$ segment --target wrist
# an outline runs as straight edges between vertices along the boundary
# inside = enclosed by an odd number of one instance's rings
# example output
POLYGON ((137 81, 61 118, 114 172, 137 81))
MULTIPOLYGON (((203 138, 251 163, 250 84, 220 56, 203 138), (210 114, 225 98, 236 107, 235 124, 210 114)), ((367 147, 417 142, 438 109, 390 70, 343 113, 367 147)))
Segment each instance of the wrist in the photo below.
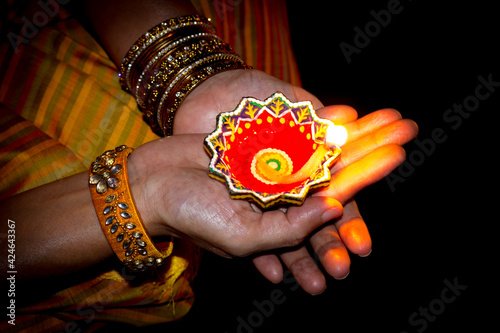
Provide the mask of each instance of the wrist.
POLYGON ((244 92, 254 96, 253 92, 249 89, 246 83, 257 74, 262 72, 256 70, 240 69, 233 69, 214 74, 194 89, 189 94, 180 105, 176 113, 173 129, 173 134, 204 133, 210 133, 216 127, 216 115, 222 112, 228 111, 227 105, 235 108, 244 96, 240 92, 244 92), (226 93, 231 90, 230 94, 226 93))
POLYGON ((147 160, 142 155, 142 149, 138 148, 133 153, 129 155, 127 162, 128 166, 128 174, 132 195, 139 213, 142 221, 149 234, 153 237, 161 236, 165 236, 165 231, 162 226, 161 219, 159 215, 157 207, 161 207, 154 201, 155 196, 149 194, 156 191, 151 189, 148 183, 148 167, 147 160))
POLYGON ((151 231, 156 232, 155 224, 151 222, 150 214, 146 214, 146 221, 142 218, 138 210, 137 202, 148 213, 147 206, 145 206, 147 195, 142 191, 145 187, 141 181, 143 177, 140 171, 140 164, 132 163, 132 173, 133 185, 130 179, 128 157, 132 153, 133 149, 123 145, 111 150, 102 153, 91 165, 89 182, 92 199, 102 230, 116 255, 124 264, 134 270, 144 270, 153 265, 162 265, 165 259, 171 254, 173 246, 172 241, 161 249, 157 248, 151 238, 151 231), (137 198, 133 197, 131 185, 135 186, 137 198), (149 230, 145 223, 148 220, 149 230))

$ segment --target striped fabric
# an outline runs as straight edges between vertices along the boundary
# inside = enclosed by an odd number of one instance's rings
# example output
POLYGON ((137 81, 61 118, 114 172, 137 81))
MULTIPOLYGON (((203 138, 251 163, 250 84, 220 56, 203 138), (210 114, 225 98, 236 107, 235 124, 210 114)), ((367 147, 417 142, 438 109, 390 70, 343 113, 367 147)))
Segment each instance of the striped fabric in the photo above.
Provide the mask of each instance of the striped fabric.
POLYGON ((244 59, 246 63, 275 77, 298 86, 301 85, 297 64, 292 49, 286 5, 286 1, 280 0, 191 0, 197 10, 205 16, 211 18, 217 29, 218 34, 228 43, 233 46, 237 53, 244 59))
MULTIPOLYGON (((116 68, 105 52, 83 29, 74 19, 66 19, 44 28, 24 46, 19 46, 14 53, 10 44, 4 42, 0 47, 1 70, 0 103, 20 116, 51 138, 70 150, 85 165, 89 165, 102 151, 124 144, 134 147, 157 137, 143 121, 134 99, 127 93, 121 90, 116 73, 116 68)), ((38 184, 25 183, 23 191, 38 184)), ((46 180, 58 180, 58 175, 46 180)))
MULTIPOLYGON (((120 144, 136 147, 157 137, 145 123, 134 99, 120 88, 116 67, 101 47, 74 18, 61 9, 45 24, 27 36, 24 43, 17 44, 16 36, 22 36, 23 18, 34 18, 33 14, 42 10, 38 1, 7 1, 9 11, 2 8, 1 34, 3 38, 0 47, 0 198, 8 197, 21 192, 86 170, 97 155, 120 144)), ((93 279, 61 291, 46 300, 16 311, 16 327, 4 322, 0 323, 0 332, 51 332, 64 331, 68 322, 73 323, 79 328, 95 330, 112 322, 124 323, 139 326, 178 320, 191 308, 194 296, 189 282, 197 265, 197 249, 185 242, 177 241, 169 264, 142 284, 133 287, 114 269, 93 279)), ((295 84, 300 84, 291 47, 284 1, 193 0, 196 8, 204 15, 212 18, 222 38, 234 45, 236 50, 248 63, 277 77, 295 84)))
POLYGON ((3 191, 0 198, 5 198, 23 190, 42 185, 56 179, 63 178, 86 169, 82 162, 66 147, 46 134, 31 123, 12 111, 0 106, 0 175, 0 187, 3 191))

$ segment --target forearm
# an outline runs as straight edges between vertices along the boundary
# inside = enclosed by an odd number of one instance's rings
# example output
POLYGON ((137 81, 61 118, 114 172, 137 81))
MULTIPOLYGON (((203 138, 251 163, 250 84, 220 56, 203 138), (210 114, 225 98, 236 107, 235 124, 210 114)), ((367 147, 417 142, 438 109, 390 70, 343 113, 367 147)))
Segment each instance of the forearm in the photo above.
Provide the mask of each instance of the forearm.
MULTIPOLYGON (((46 275, 57 275, 92 265, 113 254, 100 228, 88 188, 87 173, 81 173, 74 176, 36 188, 5 200, 0 205, 2 221, 15 220, 15 257, 16 269, 20 278, 44 277, 46 275)), ((7 228, 6 224, 2 224, 2 229, 7 228)), ((1 253, 6 253, 5 248, 1 253)))
POLYGON ((142 35, 154 26, 168 19, 180 16, 192 14, 197 14, 190 1, 182 0, 166 1, 168 0, 152 0, 139 2, 131 0, 110 0, 106 1, 92 0, 82 2, 81 13, 82 19, 86 21, 95 34, 97 38, 118 67, 120 65, 126 53, 136 40, 142 35))
MULTIPOLYGON (((114 254, 102 231, 92 200, 88 183, 88 172, 84 172, 25 192, 0 202, 1 228, 0 233, 8 234, 7 220, 15 221, 15 268, 19 279, 37 279, 49 276, 57 276, 81 270, 96 264, 114 254)), ((143 205, 142 185, 143 181, 139 176, 141 173, 137 167, 139 165, 131 155, 128 166, 132 191, 136 200, 137 207, 140 212, 148 210, 143 205)), ((144 224, 153 236, 158 234, 157 230, 150 224, 149 214, 142 214, 144 224)), ((7 257, 9 243, 1 241, 1 253, 7 257)), ((6 260, 1 260, 1 271, 4 275, 8 270, 6 260)))

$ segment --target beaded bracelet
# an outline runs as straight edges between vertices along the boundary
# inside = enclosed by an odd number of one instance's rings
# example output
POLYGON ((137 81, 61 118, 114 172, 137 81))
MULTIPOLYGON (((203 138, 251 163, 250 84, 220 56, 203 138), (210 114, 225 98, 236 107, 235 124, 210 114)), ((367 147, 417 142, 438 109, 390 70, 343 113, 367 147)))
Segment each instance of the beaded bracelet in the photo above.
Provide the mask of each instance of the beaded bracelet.
POLYGON ((134 95, 139 106, 152 129, 161 136, 169 136, 173 134, 173 123, 175 114, 182 102, 196 86, 211 76, 223 71, 233 69, 250 69, 232 49, 215 34, 215 27, 211 24, 209 19, 196 15, 188 15, 163 22, 149 30, 146 34, 140 37, 127 53, 123 61, 119 75, 123 89, 129 91, 134 95))
POLYGON ((91 165, 89 182, 93 203, 103 231, 110 245, 117 256, 125 265, 135 271, 141 271, 153 266, 161 266, 173 250, 173 241, 169 242, 165 249, 159 250, 152 241, 143 224, 131 193, 127 169, 127 158, 134 149, 124 146, 120 146, 112 150, 108 150, 97 158, 91 165))

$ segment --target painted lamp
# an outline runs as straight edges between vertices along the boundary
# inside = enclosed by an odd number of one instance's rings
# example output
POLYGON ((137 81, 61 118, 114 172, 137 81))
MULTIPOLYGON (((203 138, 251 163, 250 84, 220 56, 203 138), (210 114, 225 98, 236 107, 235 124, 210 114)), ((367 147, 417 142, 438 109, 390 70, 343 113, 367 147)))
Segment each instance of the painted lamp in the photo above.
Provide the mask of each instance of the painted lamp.
POLYGON ((331 121, 317 117, 310 101, 292 103, 282 93, 277 92, 264 101, 252 98, 243 98, 235 110, 218 114, 216 130, 204 139, 205 148, 210 156, 209 176, 220 181, 227 183, 231 199, 245 199, 255 203, 264 209, 280 205, 291 204, 299 205, 303 203, 310 189, 327 186, 331 177, 329 170, 341 154, 340 147, 347 139, 347 131, 341 126, 336 126, 331 121))

